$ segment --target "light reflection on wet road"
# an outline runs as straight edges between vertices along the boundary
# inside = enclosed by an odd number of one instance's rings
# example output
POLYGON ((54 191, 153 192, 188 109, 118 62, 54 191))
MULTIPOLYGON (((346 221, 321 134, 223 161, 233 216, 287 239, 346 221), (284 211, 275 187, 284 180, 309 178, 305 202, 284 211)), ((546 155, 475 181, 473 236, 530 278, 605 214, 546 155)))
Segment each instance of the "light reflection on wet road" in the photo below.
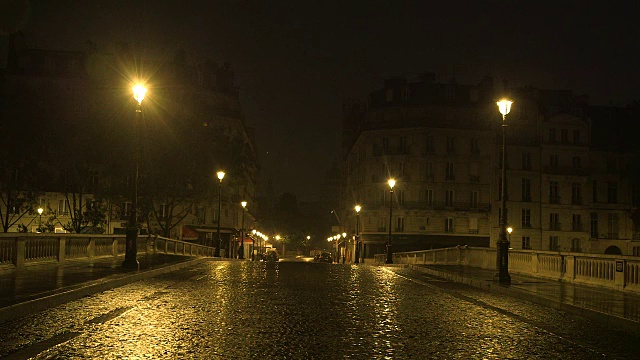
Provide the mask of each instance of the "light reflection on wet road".
POLYGON ((500 359, 557 358, 568 359, 637 358, 634 353, 640 337, 562 312, 483 292, 458 284, 447 283, 406 269, 348 265, 282 262, 274 264, 214 261, 132 284, 66 304, 28 318, 1 325, 0 334, 0 356, 30 353, 38 359, 79 358, 119 359, 124 358, 238 359, 265 358, 317 359, 355 358, 360 359, 500 359))

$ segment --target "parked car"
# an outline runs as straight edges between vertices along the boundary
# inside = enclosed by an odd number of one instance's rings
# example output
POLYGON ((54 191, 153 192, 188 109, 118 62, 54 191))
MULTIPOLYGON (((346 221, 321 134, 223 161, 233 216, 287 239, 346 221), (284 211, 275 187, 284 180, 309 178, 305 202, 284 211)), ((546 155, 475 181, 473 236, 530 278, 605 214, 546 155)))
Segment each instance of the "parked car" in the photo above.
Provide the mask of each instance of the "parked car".
POLYGON ((264 256, 264 261, 271 262, 277 262, 279 261, 279 257, 277 252, 275 251, 268 251, 264 256))
POLYGON ((332 263, 333 261, 331 253, 327 252, 324 252, 320 254, 316 254, 314 257, 314 262, 321 262, 332 263))

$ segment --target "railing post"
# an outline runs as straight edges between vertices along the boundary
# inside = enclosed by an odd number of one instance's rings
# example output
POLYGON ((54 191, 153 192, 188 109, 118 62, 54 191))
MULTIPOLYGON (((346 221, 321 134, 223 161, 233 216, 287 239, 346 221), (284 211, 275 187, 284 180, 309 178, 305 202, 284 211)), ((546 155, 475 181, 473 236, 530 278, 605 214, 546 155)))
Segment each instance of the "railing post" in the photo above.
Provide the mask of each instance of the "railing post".
POLYGON ((116 237, 112 238, 112 255, 115 257, 119 256, 118 255, 118 239, 119 238, 116 237))
POLYGON ((537 274, 538 273, 540 257, 538 252, 536 252, 533 256, 531 268, 531 270, 533 274, 537 274))
POLYGON ((563 275, 563 277, 572 281, 575 279, 575 256, 571 255, 568 255, 564 257, 565 261, 565 272, 563 275))
POLYGON ((93 259, 95 256, 95 239, 93 238, 89 238, 88 248, 87 251, 89 259, 93 259))
POLYGON ((625 281, 626 276, 625 276, 627 269, 625 260, 615 260, 615 267, 614 278, 616 287, 617 287, 621 290, 626 286, 625 281))
POLYGON ((60 237, 59 240, 58 259, 59 264, 60 263, 64 263, 66 256, 66 238, 64 237, 60 237))
POLYGON ((25 259, 26 245, 25 243, 26 239, 22 237, 18 237, 16 240, 15 252, 13 258, 13 262, 15 266, 17 269, 21 269, 24 267, 25 263, 25 259))

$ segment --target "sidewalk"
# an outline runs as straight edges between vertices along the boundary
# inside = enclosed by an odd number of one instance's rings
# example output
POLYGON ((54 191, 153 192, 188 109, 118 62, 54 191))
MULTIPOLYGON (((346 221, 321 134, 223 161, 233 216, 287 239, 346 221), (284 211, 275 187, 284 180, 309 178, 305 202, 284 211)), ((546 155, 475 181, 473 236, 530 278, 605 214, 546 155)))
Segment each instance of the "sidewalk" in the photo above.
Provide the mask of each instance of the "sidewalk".
POLYGON ((30 313, 99 292, 171 271, 203 261, 209 260, 209 258, 197 258, 182 256, 157 254, 137 256, 140 266, 140 270, 128 270, 120 267, 124 257, 114 257, 92 259, 68 260, 62 264, 52 263, 27 266, 24 270, 6 269, 0 270, 0 322, 27 315, 30 313))
POLYGON ((409 265, 409 268, 453 281, 458 282, 485 289, 491 292, 505 294, 543 305, 559 309, 610 324, 614 326, 622 326, 636 331, 640 331, 640 294, 619 291, 544 279, 511 273, 512 284, 507 287, 499 285, 492 280, 496 271, 477 268, 452 265, 409 265))

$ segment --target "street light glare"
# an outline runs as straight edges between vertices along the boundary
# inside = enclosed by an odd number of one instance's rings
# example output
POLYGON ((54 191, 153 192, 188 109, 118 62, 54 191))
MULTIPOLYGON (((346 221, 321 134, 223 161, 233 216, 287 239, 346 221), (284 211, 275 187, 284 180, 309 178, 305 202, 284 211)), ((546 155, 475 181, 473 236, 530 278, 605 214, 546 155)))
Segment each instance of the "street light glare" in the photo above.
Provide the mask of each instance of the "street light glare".
POLYGON ((247 205, 247 202, 246 201, 242 201, 241 204, 241 205, 244 209, 247 205))
POLYGON ((134 95, 134 99, 139 103, 137 104, 141 104, 145 96, 147 91, 146 87, 140 84, 138 84, 132 87, 132 88, 134 95))
POLYGON ((41 215, 42 215, 43 211, 43 207, 42 209, 41 207, 37 209, 38 214, 41 215))
POLYGON ((392 189, 393 189, 396 183, 396 180, 394 179, 389 179, 388 182, 389 187, 392 189))
POLYGON ((357 205, 355 206, 355 210, 358 214, 361 210, 361 206, 360 205, 357 205))
POLYGON ((218 179, 221 181, 222 181, 225 176, 225 172, 221 171, 218 171, 217 174, 218 179))
POLYGON ((508 227, 507 230, 508 233, 511 234, 513 230, 513 228, 512 227, 508 227))
POLYGON ((508 114, 509 114, 511 106, 513 103, 514 102, 507 99, 503 99, 499 101, 498 100, 497 104, 499 108, 500 113, 504 116, 506 116, 508 114))

